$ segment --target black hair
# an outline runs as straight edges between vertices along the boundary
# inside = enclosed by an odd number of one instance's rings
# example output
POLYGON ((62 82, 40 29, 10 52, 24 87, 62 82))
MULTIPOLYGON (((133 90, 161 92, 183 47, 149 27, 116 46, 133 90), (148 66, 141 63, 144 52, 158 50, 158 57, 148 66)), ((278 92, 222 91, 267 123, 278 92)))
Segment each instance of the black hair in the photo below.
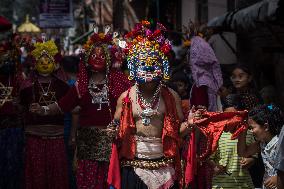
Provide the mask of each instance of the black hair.
POLYGON ((252 75, 252 73, 249 67, 243 64, 237 64, 237 65, 233 67, 231 74, 232 74, 235 69, 240 69, 249 75, 252 75))
POLYGON ((189 80, 185 73, 181 71, 179 71, 174 73, 173 73, 170 80, 172 82, 180 81, 185 83, 188 84, 189 82, 189 80))
POLYGON ((63 57, 61 61, 63 68, 66 72, 73 73, 77 73, 79 68, 79 66, 80 58, 76 56, 66 56, 64 57, 63 57))
POLYGON ((256 122, 258 124, 262 126, 263 125, 268 124, 268 128, 271 134, 274 135, 279 135, 280 132, 284 124, 284 119, 283 114, 279 107, 278 107, 273 104, 263 104, 265 105, 261 105, 257 106, 250 111, 249 114, 249 118, 250 118, 256 122))
MULTIPOLYGON (((253 74, 251 70, 247 65, 241 64, 236 64, 238 65, 234 66, 231 72, 231 76, 232 75, 234 70, 239 69, 240 69, 244 72, 248 74, 249 76, 253 77, 253 74)), ((254 82, 253 80, 249 82, 248 85, 248 86, 250 93, 256 93, 256 87, 255 80, 254 82)), ((231 92, 235 93, 238 91, 233 87, 233 91, 231 92)))
POLYGON ((240 107, 241 101, 240 96, 237 94, 230 94, 226 96, 225 101, 224 99, 222 106, 223 104, 223 109, 229 108, 232 107, 236 108, 238 110, 243 108, 240 107))

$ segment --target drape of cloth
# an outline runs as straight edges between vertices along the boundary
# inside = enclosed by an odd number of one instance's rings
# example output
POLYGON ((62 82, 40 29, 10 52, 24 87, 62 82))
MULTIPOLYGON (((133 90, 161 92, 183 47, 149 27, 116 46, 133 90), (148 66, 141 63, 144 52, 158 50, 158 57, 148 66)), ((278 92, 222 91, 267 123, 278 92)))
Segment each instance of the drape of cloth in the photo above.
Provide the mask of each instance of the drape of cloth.
MULTIPOLYGON (((141 179, 135 172, 133 167, 123 167, 121 172, 122 176, 122 188, 125 189, 149 189, 149 188, 141 179)), ((179 188, 179 184, 176 182, 173 184, 169 184, 167 188, 172 189, 177 189, 179 188)))
MULTIPOLYGON (((174 186, 175 176, 175 170, 171 167, 173 166, 167 166, 165 167, 161 167, 157 169, 153 170, 144 169, 140 168, 134 168, 135 173, 136 173, 143 182, 147 185, 149 189, 169 189, 173 184, 174 186)), ((137 158, 150 160, 162 158, 164 157, 163 151, 162 138, 136 136, 136 144, 137 144, 135 157, 137 158)))
POLYGON ((199 106, 203 106, 207 108, 208 109, 209 104, 207 91, 208 87, 207 86, 203 86, 197 87, 194 83, 191 89, 190 96, 190 102, 191 106, 195 106, 195 107, 199 106))
POLYGON ((109 163, 107 162, 103 162, 91 160, 78 160, 78 165, 76 177, 77 179, 77 188, 80 189, 105 189, 109 188, 106 186, 108 186, 106 181, 107 177, 109 163))
POLYGON ((64 139, 59 137, 48 137, 44 138, 36 136, 27 136, 26 139, 25 172, 25 189, 69 189, 68 174, 66 153, 65 150, 64 139))
MULTIPOLYGON (((121 189, 120 170, 116 170, 119 168, 119 158, 131 159, 135 159, 136 147, 136 137, 135 139, 136 129, 132 111, 132 103, 129 97, 129 93, 123 101, 122 115, 120 122, 120 127, 117 141, 119 145, 119 149, 115 148, 112 149, 112 153, 110 161, 110 165, 108 179, 108 183, 114 186, 118 189, 121 189)), ((163 133, 162 137, 163 151, 166 158, 174 158, 175 160, 174 167, 176 174, 177 179, 181 180, 181 168, 179 150, 180 143, 179 136, 179 130, 180 124, 175 104, 175 100, 168 88, 162 87, 162 98, 168 100, 165 101, 166 111, 164 121, 163 133)))
MULTIPOLYGON (((202 119, 194 121, 198 128, 204 136, 204 141, 199 144, 202 145, 201 150, 200 154, 198 158, 201 162, 205 162, 217 149, 218 141, 223 131, 233 133, 231 139, 236 139, 240 133, 247 129, 246 119, 247 119, 247 111, 242 111, 238 112, 224 112, 220 113, 216 112, 205 112, 202 119)), ((187 160, 187 165, 185 171, 186 175, 185 176, 186 185, 190 184, 192 180, 192 174, 196 171, 192 165, 196 165, 197 158, 195 158, 194 148, 190 148, 191 145, 189 145, 187 160)), ((206 173, 211 168, 207 167, 204 167, 204 171, 200 170, 198 171, 206 173)), ((198 184, 202 184, 202 182, 198 182, 198 184)), ((202 166, 197 169, 202 168, 203 170, 202 166)), ((197 186, 201 189, 202 187, 197 186)))
POLYGON ((24 140, 23 129, 21 128, 7 128, 3 129, 0 129, 0 188, 7 189, 19 189, 24 188, 23 185, 23 180, 24 172, 23 165, 24 167, 23 160, 23 155, 24 140))
POLYGON ((199 36, 194 36, 191 41, 191 46, 189 51, 189 59, 188 57, 190 67, 192 72, 192 76, 196 86, 198 87, 203 86, 207 86, 208 88, 207 92, 208 96, 208 111, 217 111, 217 93, 220 87, 222 86, 223 82, 221 69, 213 50, 207 42, 199 36))
POLYGON ((193 185, 194 181, 195 181, 196 169, 197 164, 196 157, 197 157, 196 154, 195 136, 195 132, 191 132, 189 140, 188 149, 184 149, 186 150, 185 155, 186 162, 185 177, 185 183, 189 185, 193 185))
POLYGON ((136 136, 136 144, 137 144, 135 157, 143 159, 156 159, 161 158, 164 156, 163 151, 162 139, 160 138, 154 137, 150 137, 136 136))

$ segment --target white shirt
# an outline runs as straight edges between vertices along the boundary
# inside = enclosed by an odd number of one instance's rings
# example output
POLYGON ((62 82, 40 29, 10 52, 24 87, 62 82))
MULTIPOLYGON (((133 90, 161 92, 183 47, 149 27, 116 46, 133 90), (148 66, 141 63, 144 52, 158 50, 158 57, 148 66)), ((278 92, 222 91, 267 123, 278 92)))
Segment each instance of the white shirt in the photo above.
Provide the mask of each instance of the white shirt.
MULTIPOLYGON (((279 140, 278 136, 274 136, 268 144, 262 143, 260 144, 261 150, 261 154, 263 161, 265 169, 265 172, 263 180, 265 183, 265 180, 272 176, 273 176, 277 175, 276 168, 276 158, 277 154, 278 140, 279 140)), ((264 189, 267 187, 263 187, 264 189)))

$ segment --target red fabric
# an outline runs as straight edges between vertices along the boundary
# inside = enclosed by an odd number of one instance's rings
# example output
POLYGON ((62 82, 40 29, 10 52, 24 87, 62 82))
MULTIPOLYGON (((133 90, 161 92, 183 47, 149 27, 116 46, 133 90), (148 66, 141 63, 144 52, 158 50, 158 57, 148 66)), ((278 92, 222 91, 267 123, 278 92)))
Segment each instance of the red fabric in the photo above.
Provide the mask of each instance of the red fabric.
POLYGON ((187 99, 185 99, 181 101, 182 105, 182 109, 184 117, 187 118, 190 110, 190 101, 187 99))
POLYGON ((247 124, 243 121, 248 118, 247 117, 247 112, 243 111, 244 112, 225 112, 221 113, 211 112, 207 112, 203 114, 204 119, 195 122, 197 126, 206 137, 207 139, 207 147, 206 151, 202 154, 200 155, 200 159, 203 160, 207 159, 209 156, 215 152, 218 146, 218 141, 223 131, 229 131, 233 133, 231 138, 236 139, 240 133, 246 130, 247 128, 247 124))
MULTIPOLYGON (((176 175, 179 180, 181 179, 181 168, 179 150, 180 145, 179 134, 179 130, 180 124, 175 104, 175 100, 173 96, 170 91, 166 88, 162 88, 162 95, 163 99, 167 99, 165 102, 166 111, 164 120, 164 124, 162 138, 163 148, 165 157, 171 158, 175 159, 174 167, 176 172, 176 175)), ((136 131, 135 123, 133 118, 132 107, 131 102, 128 96, 124 100, 120 123, 120 129, 118 134, 119 150, 118 154, 120 159, 134 159, 135 155, 136 143, 135 137, 136 131)), ((108 180, 109 181, 114 181, 108 183, 113 186, 115 182, 116 186, 120 181, 116 181, 116 179, 120 179, 119 176, 121 175, 113 175, 118 174, 117 166, 119 167, 115 162, 118 163, 116 155, 116 150, 113 150, 112 159, 114 162, 111 162, 109 172, 110 175, 108 180), (113 178, 110 177, 113 176, 113 178)))
POLYGON ((109 90, 113 97, 117 99, 121 96, 120 95, 132 86, 132 84, 131 82, 123 72, 118 70, 113 69, 110 71, 109 78, 109 90))
POLYGON ((78 160, 78 165, 76 179, 77 177, 77 188, 80 189, 107 189, 107 184, 106 180, 108 171, 108 166, 109 166, 107 162, 101 162, 89 160, 78 160))
POLYGON ((115 189, 121 189, 121 182, 120 167, 120 163, 118 153, 117 147, 116 143, 113 143, 112 146, 112 151, 110 159, 109 169, 107 181, 108 185, 112 185, 115 189))
MULTIPOLYGON (((195 123, 200 130, 205 136, 201 136, 199 146, 201 150, 200 158, 200 162, 203 162, 203 164, 198 166, 197 171, 198 169, 198 188, 205 188, 199 185, 204 185, 204 179, 207 178, 207 181, 210 180, 210 176, 211 172, 209 165, 204 161, 208 158, 216 151, 218 141, 223 131, 228 131, 233 133, 232 139, 236 139, 240 133, 247 129, 247 125, 244 120, 247 119, 247 112, 243 111, 244 112, 225 112, 221 113, 213 112, 205 112, 203 115, 203 119, 195 121, 195 123)), ((189 162, 189 166, 187 166, 185 172, 187 173, 185 176, 186 184, 189 185, 192 179, 192 174, 195 173, 194 166, 191 166, 192 163, 195 164, 197 163, 190 162, 195 159, 195 153, 194 148, 190 148, 191 145, 189 145, 187 161, 187 165, 189 162)), ((207 184, 211 185, 210 182, 207 184)))
MULTIPOLYGON (((112 119, 113 115, 115 111, 117 100, 122 93, 128 89, 131 85, 126 76, 122 72, 118 71, 111 71, 109 75, 109 97, 111 109, 111 114, 110 116, 109 106, 106 104, 102 104, 102 109, 98 111, 99 105, 97 104, 92 104, 92 98, 88 91, 84 95, 79 98, 76 86, 73 86, 64 97, 59 100, 58 104, 61 109, 65 112, 69 112, 77 106, 81 106, 80 114, 80 118, 79 123, 81 127, 94 126, 107 126, 112 119)), ((98 85, 98 87, 102 87, 102 85, 98 85)))
POLYGON ((185 183, 192 185, 194 183, 194 179, 196 172, 195 173, 196 167, 196 162, 197 164, 196 157, 197 157, 196 154, 195 137, 195 132, 192 132, 190 136, 190 138, 187 153, 186 161, 185 176, 185 183))
POLYGON ((190 96, 190 100, 191 106, 200 106, 198 105, 208 107, 209 103, 208 99, 207 86, 202 86, 198 87, 194 84, 192 88, 191 94, 190 96))
POLYGON ((86 93, 88 92, 88 84, 89 80, 87 70, 85 65, 84 64, 84 57, 82 56, 80 60, 79 68, 79 72, 77 78, 78 78, 77 82, 78 80, 78 87, 80 95, 82 96, 86 93))
POLYGON ((11 22, 10 22, 5 18, 2 16, 0 16, 0 30, 1 32, 4 31, 8 30, 12 28, 12 26, 11 22))
POLYGON ((66 154, 65 150, 64 139, 42 139, 38 137, 27 136, 26 141, 25 174, 25 181, 26 189, 69 189, 68 175, 66 154))

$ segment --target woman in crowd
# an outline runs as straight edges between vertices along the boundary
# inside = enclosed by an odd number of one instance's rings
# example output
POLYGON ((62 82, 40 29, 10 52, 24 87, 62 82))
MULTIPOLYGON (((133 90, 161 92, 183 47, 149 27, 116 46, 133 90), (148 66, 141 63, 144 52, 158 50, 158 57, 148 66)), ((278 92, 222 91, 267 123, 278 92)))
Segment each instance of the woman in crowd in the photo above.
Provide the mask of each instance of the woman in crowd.
MULTIPOLYGON (((237 95, 239 100, 238 101, 238 106, 237 110, 245 110, 249 111, 260 103, 260 99, 257 94, 254 88, 253 81, 253 77, 251 72, 249 68, 246 66, 239 64, 234 67, 232 72, 231 75, 231 80, 233 85, 233 89, 232 93, 237 95)), ((255 159, 255 164, 250 168, 249 169, 255 187, 257 188, 261 188, 262 184, 262 182, 261 178, 263 177, 264 171, 263 163, 260 157, 260 155, 258 155, 255 159)))
POLYGON ((11 38, 0 42, 0 153, 1 151, 0 160, 0 188, 11 189, 18 188, 22 188, 23 172, 23 149, 24 145, 23 124, 23 119, 22 112, 19 108, 19 105, 17 101, 18 94, 18 90, 21 79, 17 73, 19 70, 20 62, 20 50, 16 45, 16 41, 11 42, 11 38))
POLYGON ((122 72, 116 69, 112 69, 112 52, 111 48, 117 48, 113 46, 113 37, 106 26, 104 33, 94 33, 87 42, 84 47, 84 54, 82 54, 77 81, 73 87, 68 92, 59 102, 43 107, 35 104, 31 107, 31 111, 43 115, 49 115, 60 114, 61 112, 69 112, 77 106, 80 106, 79 123, 79 127, 77 131, 76 143, 77 147, 77 170, 76 175, 77 187, 81 189, 85 188, 92 189, 104 189, 108 187, 106 181, 109 163, 109 157, 111 150, 111 146, 113 134, 113 130, 108 127, 116 125, 112 121, 115 110, 117 100, 121 93, 130 87, 130 82, 122 72))
MULTIPOLYGON (((190 93, 190 102, 191 106, 202 106, 206 107, 210 111, 218 111, 217 102, 217 93, 219 89, 223 83, 221 69, 216 57, 211 47, 205 40, 198 36, 196 36, 191 39, 191 44, 190 49, 188 52, 188 59, 190 68, 192 73, 193 83, 190 93)), ((194 178, 196 182, 192 181, 193 185, 197 188, 205 188, 207 189, 212 188, 212 166, 206 161, 198 162, 196 170, 196 177, 194 178)), ((196 129, 196 134, 192 134, 191 139, 190 146, 191 144, 193 149, 194 140, 196 140, 197 148, 196 150, 197 154, 201 154, 207 149, 206 142, 206 137, 196 129)), ((193 150, 191 154, 194 154, 193 150)))
POLYGON ((32 103, 37 103, 43 106, 47 106, 57 101, 66 94, 69 88, 65 81, 61 80, 57 75, 59 70, 55 68, 59 66, 55 55, 58 55, 58 51, 57 47, 53 41, 48 41, 46 42, 39 42, 35 44, 32 53, 34 65, 34 70, 29 75, 25 82, 25 85, 21 87, 20 98, 25 111, 25 134, 26 138, 25 155, 25 184, 27 189, 38 188, 57 188, 68 189, 69 187, 67 167, 67 160, 64 142, 64 115, 57 115, 41 116, 29 112, 29 108, 32 103))
POLYGON ((265 169, 265 173, 263 179, 263 185, 264 189, 275 189, 277 185, 276 159, 278 139, 278 136, 284 123, 283 115, 281 111, 277 106, 273 105, 260 105, 251 110, 249 114, 249 118, 248 122, 251 129, 256 139, 256 141, 251 144, 247 144, 245 139, 247 134, 243 133, 239 136, 238 143, 238 154, 242 157, 249 157, 254 154, 260 152, 264 163, 265 169))

